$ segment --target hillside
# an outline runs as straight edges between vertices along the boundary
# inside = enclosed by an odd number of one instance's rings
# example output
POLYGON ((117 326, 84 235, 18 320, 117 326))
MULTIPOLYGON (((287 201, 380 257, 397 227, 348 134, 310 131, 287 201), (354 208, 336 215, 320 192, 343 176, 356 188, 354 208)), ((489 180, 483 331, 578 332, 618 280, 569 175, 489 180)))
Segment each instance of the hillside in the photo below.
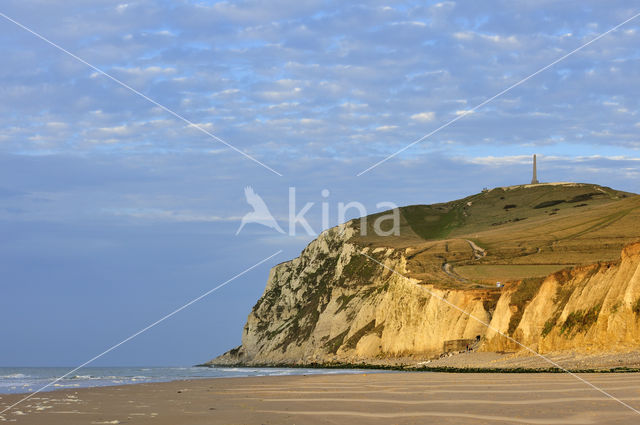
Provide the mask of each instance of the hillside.
POLYGON ((498 188, 449 203, 401 207, 401 230, 399 236, 379 237, 370 231, 362 237, 362 227, 369 228, 376 216, 359 219, 325 231, 295 259, 276 266, 271 271, 265 292, 250 314, 243 333, 243 345, 210 362, 214 364, 299 364, 334 362, 406 362, 437 358, 444 352, 457 351, 461 348, 490 352, 517 351, 522 347, 504 335, 543 351, 616 352, 635 349, 640 338, 640 244, 640 196, 590 184, 563 183, 498 188))
MULTIPOLYGON (((441 286, 467 287, 476 283, 491 283, 531 277, 541 277, 570 266, 618 259, 624 245, 640 239, 640 196, 591 184, 557 183, 498 188, 445 204, 407 206, 400 209, 402 220, 401 235, 397 237, 356 237, 357 243, 372 247, 381 246, 406 249, 410 277, 441 286), (469 240, 485 250, 484 257, 476 256, 469 240), (449 262, 455 278, 445 272, 441 266, 449 262)), ((366 221, 370 227, 374 217, 366 221)), ((360 220, 354 224, 360 229, 360 220)), ((375 235, 369 228, 368 235, 375 235)))

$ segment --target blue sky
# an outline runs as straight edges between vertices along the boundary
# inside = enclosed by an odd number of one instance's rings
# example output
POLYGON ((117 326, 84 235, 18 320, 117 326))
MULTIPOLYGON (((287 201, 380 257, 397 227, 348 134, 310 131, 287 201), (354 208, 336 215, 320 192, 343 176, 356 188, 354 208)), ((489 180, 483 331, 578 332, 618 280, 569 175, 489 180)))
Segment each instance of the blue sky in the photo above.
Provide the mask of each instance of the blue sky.
POLYGON ((401 205, 440 202, 479 192, 482 188, 523 183, 530 179, 530 154, 539 154, 539 178, 544 181, 586 181, 639 193, 640 132, 640 17, 417 145, 359 177, 361 171, 639 12, 624 1, 538 1, 352 2, 275 0, 271 2, 6 0, 0 11, 283 174, 279 177, 6 20, 0 17, 0 267, 2 274, 0 365, 76 365, 282 248, 282 254, 99 361, 98 365, 185 365, 203 361, 239 344, 245 317, 264 289, 269 267, 296 256, 311 237, 282 235, 261 226, 249 225, 236 237, 240 217, 249 211, 242 189, 252 185, 279 219, 288 215, 288 187, 296 187, 298 203, 315 202, 308 216, 315 231, 321 230, 320 201, 330 202, 331 223, 335 225, 337 202, 360 201, 373 213, 377 202, 388 201, 401 205))

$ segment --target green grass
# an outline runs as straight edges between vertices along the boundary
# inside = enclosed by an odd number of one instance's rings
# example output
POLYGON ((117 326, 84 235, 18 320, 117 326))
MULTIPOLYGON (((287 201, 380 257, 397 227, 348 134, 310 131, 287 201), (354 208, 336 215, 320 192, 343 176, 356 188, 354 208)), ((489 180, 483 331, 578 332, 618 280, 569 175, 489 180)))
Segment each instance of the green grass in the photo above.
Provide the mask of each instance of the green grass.
POLYGON ((560 204, 566 202, 565 200, 553 200, 549 201, 546 201, 539 204, 533 207, 535 209, 539 209, 546 208, 560 204))
POLYGON ((500 297, 500 293, 499 292, 495 292, 490 294, 489 293, 488 298, 487 298, 483 300, 483 307, 489 314, 493 314, 497 305, 497 303, 500 297))
POLYGON ((351 258, 348 264, 344 266, 342 273, 342 283, 349 281, 366 284, 371 282, 376 272, 378 272, 380 266, 374 261, 363 255, 354 254, 351 258))
POLYGON ((441 208, 429 206, 411 206, 400 209, 402 214, 409 225, 414 232, 425 240, 440 239, 444 238, 449 235, 454 228, 461 226, 464 222, 464 218, 462 214, 462 209, 458 206, 453 205, 441 208))
POLYGON ((324 347, 327 351, 327 353, 334 354, 336 354, 338 350, 343 343, 344 339, 350 330, 348 329, 344 331, 344 332, 329 340, 325 343, 324 347))
POLYGON ((616 314, 619 310, 622 305, 622 303, 621 301, 617 301, 611 308, 611 312, 612 314, 616 314))
POLYGON ((541 333, 542 337, 546 337, 553 329, 554 328, 557 321, 558 317, 555 316, 545 322, 543 329, 541 333))
POLYGON ((588 310, 578 310, 570 313, 560 328, 560 335, 569 335, 575 333, 580 333, 585 332, 596 322, 602 305, 600 304, 588 310))
POLYGON ((561 314, 569 300, 569 299, 572 294, 574 289, 571 285, 565 283, 563 284, 559 284, 556 289, 556 293, 553 301, 555 305, 555 310, 551 318, 546 321, 541 334, 544 338, 546 336, 554 329, 561 314))
POLYGON ((632 306, 632 310, 636 315, 640 316, 640 297, 639 297, 632 306))
POLYGON ((375 320, 373 320, 354 333, 345 343, 345 348, 354 350, 361 338, 368 334, 373 332, 375 328, 375 320))
POLYGON ((510 301, 510 306, 514 306, 517 308, 511 317, 508 328, 508 335, 513 335, 522 318, 526 306, 536 295, 541 285, 543 280, 538 278, 529 278, 531 279, 526 279, 521 282, 516 290, 512 295, 510 301))
POLYGON ((455 268, 456 273, 463 277, 468 279, 506 281, 515 280, 532 277, 543 277, 568 267, 566 264, 541 265, 519 264, 475 264, 477 265, 460 266, 455 268))
POLYGON ((336 310, 335 314, 337 314, 344 310, 352 299, 358 295, 360 295, 357 293, 353 293, 353 294, 346 296, 348 295, 340 295, 337 299, 337 301, 340 305, 338 309, 336 310))

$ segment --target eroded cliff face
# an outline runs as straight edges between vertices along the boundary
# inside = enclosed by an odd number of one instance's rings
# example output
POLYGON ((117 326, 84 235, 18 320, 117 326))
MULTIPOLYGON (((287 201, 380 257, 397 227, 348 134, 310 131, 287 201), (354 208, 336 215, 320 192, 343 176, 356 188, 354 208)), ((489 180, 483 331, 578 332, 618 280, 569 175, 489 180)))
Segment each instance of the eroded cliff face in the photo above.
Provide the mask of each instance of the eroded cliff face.
POLYGON ((427 359, 442 354, 445 341, 480 338, 477 349, 488 351, 518 350, 522 347, 500 334, 509 335, 520 343, 542 352, 569 350, 608 352, 636 348, 640 340, 640 244, 629 245, 624 251, 620 262, 598 264, 559 272, 544 279, 512 283, 492 296, 482 289, 443 289, 404 277, 407 273, 404 251, 387 248, 370 249, 353 243, 354 226, 348 223, 324 232, 303 251, 299 257, 274 267, 271 271, 264 294, 254 307, 244 328, 241 346, 213 360, 211 364, 298 364, 332 362, 356 362, 409 357, 427 359))
MULTIPOLYGON (((517 341, 542 353, 567 350, 589 353, 625 351, 638 348, 640 344, 640 243, 625 246, 619 262, 610 262, 578 267, 553 274, 546 278, 524 310, 521 319, 512 334, 517 341)), ((483 349, 489 351, 522 348, 497 332, 508 333, 508 324, 514 315, 514 310, 508 307, 517 287, 501 296, 495 311, 483 345, 483 349)))

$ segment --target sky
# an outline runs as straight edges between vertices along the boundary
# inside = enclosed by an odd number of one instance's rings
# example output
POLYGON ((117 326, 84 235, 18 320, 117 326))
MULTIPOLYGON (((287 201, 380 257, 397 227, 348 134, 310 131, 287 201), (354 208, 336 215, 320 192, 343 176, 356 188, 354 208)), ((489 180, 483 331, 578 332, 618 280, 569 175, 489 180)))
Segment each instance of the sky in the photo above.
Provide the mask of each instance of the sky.
POLYGON ((360 2, 279 0, 227 2, 210 1, 4 0, 0 7, 0 174, 1 366, 76 366, 275 253, 282 252, 160 324, 99 359, 94 365, 189 365, 203 362, 239 344, 245 319, 263 291, 270 267, 295 257, 326 225, 338 225, 338 203, 359 202, 372 214, 381 202, 405 205, 450 201, 492 187, 527 183, 531 178, 531 154, 538 154, 539 180, 589 182, 640 193, 640 16, 482 106, 475 107, 640 12, 627 1, 378 1, 360 2), (262 197, 286 234, 253 223, 236 235, 242 217, 251 211, 243 191, 249 186, 262 197), (313 233, 300 226, 289 232, 290 190, 295 190, 295 214, 311 203, 306 216, 313 233), (457 118, 453 123, 370 170, 374 164, 457 118), (322 202, 329 213, 324 224, 322 202))

